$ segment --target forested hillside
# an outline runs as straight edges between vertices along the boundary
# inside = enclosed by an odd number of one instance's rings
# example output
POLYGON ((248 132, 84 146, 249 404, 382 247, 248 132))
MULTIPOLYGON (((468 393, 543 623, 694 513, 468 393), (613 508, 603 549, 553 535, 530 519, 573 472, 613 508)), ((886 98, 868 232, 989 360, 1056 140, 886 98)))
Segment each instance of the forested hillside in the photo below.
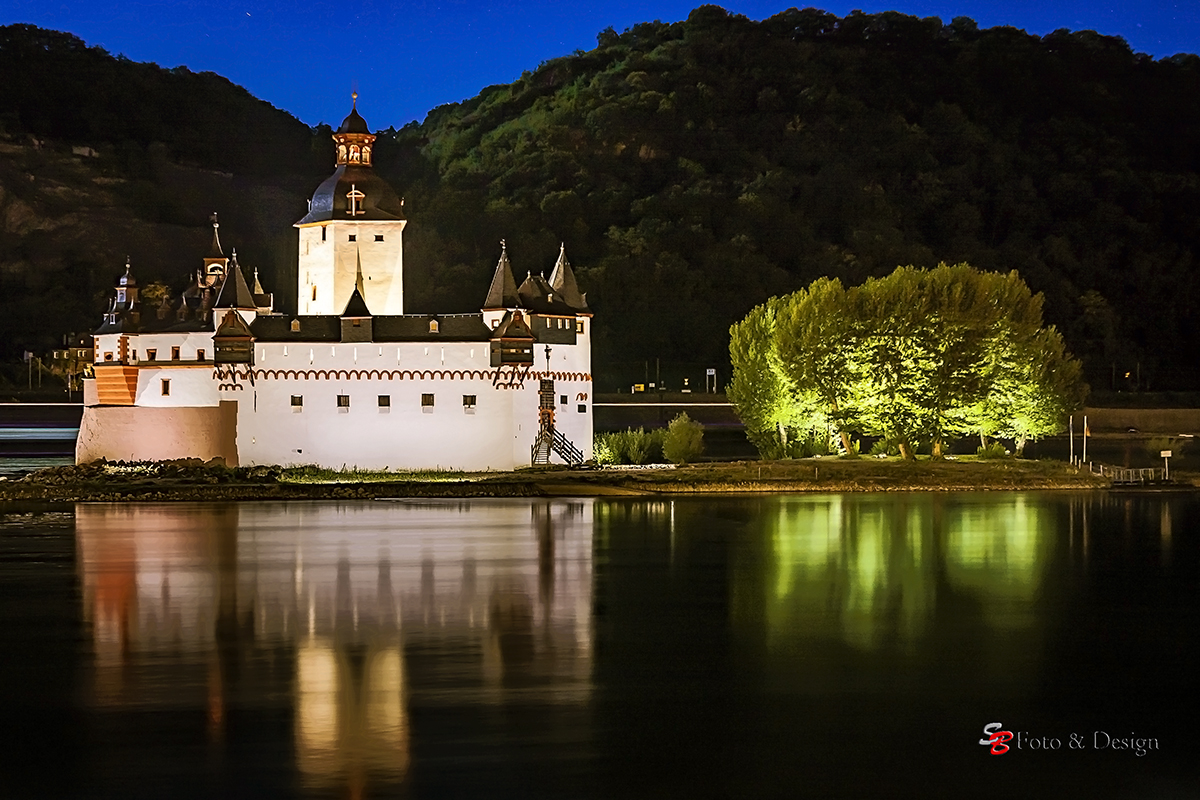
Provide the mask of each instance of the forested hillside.
POLYGON ((965 261, 985 270, 1018 270, 1034 290, 1046 293, 1046 320, 1060 327, 1098 389, 1126 370, 1159 387, 1197 385, 1197 248, 1200 244, 1200 59, 1189 55, 1161 61, 1132 53, 1123 41, 1089 32, 1059 32, 1040 38, 1007 27, 980 31, 969 19, 923 20, 892 13, 838 17, 814 10, 789 10, 759 24, 706 5, 679 24, 645 23, 620 34, 604 31, 595 50, 545 63, 512 85, 492 86, 470 101, 433 110, 421 126, 404 129, 396 140, 425 154, 426 173, 405 175, 411 213, 409 263, 429 269, 413 296, 470 307, 495 255, 497 239, 506 235, 516 268, 547 269, 562 238, 597 313, 598 362, 655 358, 718 362, 725 352, 728 326, 769 296, 794 290, 825 274, 853 284, 905 264, 924 266, 965 261))
POLYGON ((139 282, 162 281, 181 290, 211 241, 210 213, 220 211, 223 241, 238 248, 243 264, 262 267, 269 276, 294 262, 295 234, 289 225, 304 212, 305 200, 332 160, 332 142, 220 76, 133 62, 87 45, 72 35, 24 25, 0 26, 0 363, 16 360, 26 348, 38 354, 60 342, 64 333, 94 330, 128 254, 139 282))
MULTIPOLYGON (((514 83, 486 88, 473 100, 433 109, 424 122, 382 134, 375 162, 406 199, 406 303, 413 309, 477 310, 504 237, 517 272, 549 270, 562 240, 597 315, 596 373, 626 383, 621 364, 661 359, 665 376, 678 364, 726 364, 729 326, 769 296, 791 292, 826 274, 851 285, 903 265, 967 262, 983 270, 1018 270, 1034 291, 1046 293, 1045 320, 1059 327, 1097 389, 1130 372, 1154 389, 1200 387, 1200 326, 1196 325, 1200 231, 1200 58, 1189 55, 1160 60, 1132 53, 1122 40, 1083 31, 1031 36, 1011 28, 980 30, 969 20, 918 19, 893 13, 838 17, 815 10, 790 10, 758 23, 705 5, 680 24, 644 23, 624 32, 603 31, 595 49, 546 62, 514 83)), ((295 245, 286 223, 303 211, 303 197, 329 169, 327 131, 311 130, 226 83, 217 101, 192 102, 224 79, 120 61, 74 44, 54 67, 52 85, 30 67, 19 82, 7 80, 14 63, 7 38, 0 41, 0 114, 11 141, 29 133, 82 143, 111 142, 111 168, 154 197, 137 205, 137 220, 171 212, 200 232, 215 203, 169 200, 159 173, 195 166, 232 173, 231 181, 278 188, 233 205, 228 223, 265 247, 259 260, 283 277, 295 245), (80 110, 66 122, 37 115, 39 89, 75 84, 80 110), (101 57, 161 88, 140 90, 94 77, 101 57), (291 206, 275 212, 284 230, 268 229, 262 204, 272 199, 291 206), (210 126, 196 105, 220 112, 210 126)), ((12 246, 29 238, 6 230, 0 239, 4 319, 29 290, 14 279, 12 246)), ((109 279, 121 245, 109 254, 81 253, 81 267, 109 279)), ((50 336, 65 327, 49 317, 27 323, 50 336)), ((28 171, 0 177, 10 194, 21 184, 28 171)))

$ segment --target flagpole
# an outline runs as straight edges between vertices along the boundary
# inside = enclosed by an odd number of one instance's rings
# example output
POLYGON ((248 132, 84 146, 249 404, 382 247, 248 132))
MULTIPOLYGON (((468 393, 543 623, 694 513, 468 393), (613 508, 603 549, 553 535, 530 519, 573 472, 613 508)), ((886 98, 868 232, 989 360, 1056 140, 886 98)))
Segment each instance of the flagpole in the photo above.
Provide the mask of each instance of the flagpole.
POLYGON ((1084 417, 1084 425, 1082 441, 1082 462, 1087 462, 1087 439, 1089 431, 1088 429, 1087 414, 1084 417))

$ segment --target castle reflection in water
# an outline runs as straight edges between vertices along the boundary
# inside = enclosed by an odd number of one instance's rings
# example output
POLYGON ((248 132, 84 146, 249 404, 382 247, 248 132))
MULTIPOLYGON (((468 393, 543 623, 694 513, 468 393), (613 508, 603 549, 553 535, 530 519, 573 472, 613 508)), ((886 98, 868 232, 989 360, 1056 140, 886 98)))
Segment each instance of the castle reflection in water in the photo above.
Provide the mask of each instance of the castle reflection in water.
POLYGON ((408 672, 421 659, 452 657, 462 668, 421 689, 423 704, 502 703, 513 693, 535 694, 545 704, 586 704, 591 680, 591 501, 469 501, 334 504, 80 504, 75 512, 86 618, 94 634, 94 703, 101 707, 206 708, 209 736, 221 740, 231 707, 279 712, 293 718, 295 759, 306 785, 348 787, 355 796, 365 784, 402 781, 409 765, 408 672))

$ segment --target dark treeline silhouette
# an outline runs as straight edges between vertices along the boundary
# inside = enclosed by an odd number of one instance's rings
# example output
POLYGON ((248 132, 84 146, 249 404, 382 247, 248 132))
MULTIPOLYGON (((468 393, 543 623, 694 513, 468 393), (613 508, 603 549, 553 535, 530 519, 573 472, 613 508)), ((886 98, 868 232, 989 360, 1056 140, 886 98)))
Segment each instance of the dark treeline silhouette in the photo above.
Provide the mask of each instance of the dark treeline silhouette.
MULTIPOLYGON (((1197 251, 1200 246, 1200 58, 1188 54, 1160 60, 1132 52, 1123 40, 1087 31, 1032 36, 1012 28, 979 29, 970 19, 920 19, 895 13, 834 15, 813 9, 789 10, 759 23, 704 5, 679 24, 651 22, 599 34, 596 49, 548 61, 511 84, 487 87, 474 99, 433 109, 423 123, 381 132, 375 163, 406 198, 406 284, 411 309, 477 310, 504 237, 517 272, 548 271, 563 240, 596 315, 596 372, 603 376, 607 363, 648 359, 727 362, 728 327, 769 296, 791 292, 826 274, 851 285, 907 265, 967 262, 982 270, 1017 270, 1033 290, 1046 293, 1045 321, 1058 326, 1096 388, 1200 388, 1197 251)), ((6 77, 18 47, 36 48, 38 35, 53 40, 44 74, 23 66, 25 79, 0 87, 0 119, 9 129, 49 136, 165 144, 170 159, 246 174, 300 179, 327 171, 328 130, 309 130, 217 77, 118 61, 63 34, 9 27, 0 52, 6 77), (80 109, 36 114, 54 93, 80 97, 80 109), (134 88, 123 78, 96 83, 107 74, 143 76, 150 88, 134 88), (278 139, 276 152, 255 161, 256 148, 278 139), (201 108, 222 111, 184 130, 201 108)), ((295 244, 283 231, 266 257, 284 281, 295 244)))

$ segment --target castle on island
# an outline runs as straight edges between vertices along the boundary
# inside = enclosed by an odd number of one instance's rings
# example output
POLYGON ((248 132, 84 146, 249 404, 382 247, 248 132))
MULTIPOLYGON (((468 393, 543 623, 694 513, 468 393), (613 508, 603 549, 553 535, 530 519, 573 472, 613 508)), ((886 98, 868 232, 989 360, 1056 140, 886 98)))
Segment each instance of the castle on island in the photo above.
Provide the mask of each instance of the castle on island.
POLYGON ((299 232, 296 316, 277 313, 255 270, 249 281, 233 252, 226 257, 214 216, 212 246, 182 295, 151 307, 143 303, 129 263, 95 335, 94 377, 85 380, 83 416, 76 448, 77 464, 100 459, 132 461, 222 457, 230 466, 312 464, 333 468, 507 470, 533 463, 576 463, 592 458, 591 312, 562 250, 548 279, 531 273, 518 287, 504 246, 479 314, 405 314, 403 294, 403 200, 372 168, 373 135, 355 107, 336 130, 336 170, 314 191, 307 214, 294 224, 299 232))

